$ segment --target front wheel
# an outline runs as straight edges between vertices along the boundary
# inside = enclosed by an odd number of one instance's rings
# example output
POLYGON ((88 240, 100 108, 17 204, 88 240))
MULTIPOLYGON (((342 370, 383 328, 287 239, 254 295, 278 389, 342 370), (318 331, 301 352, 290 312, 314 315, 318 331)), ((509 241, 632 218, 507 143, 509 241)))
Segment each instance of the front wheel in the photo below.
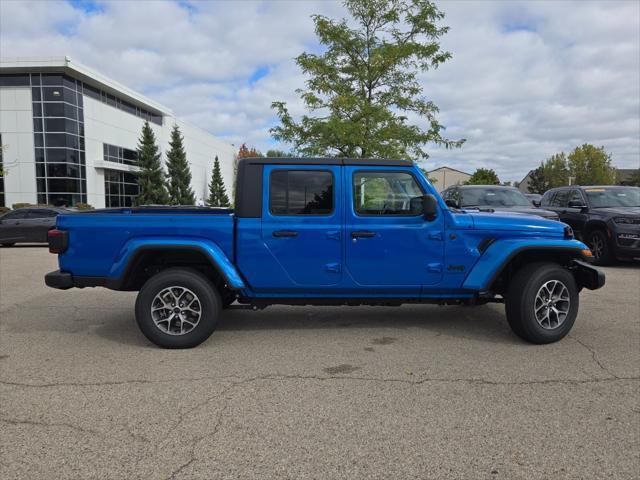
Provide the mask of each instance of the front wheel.
POLYGON ((592 251, 594 258, 594 264, 599 265, 607 265, 611 263, 613 259, 609 241, 606 234, 603 230, 594 230, 589 234, 588 243, 592 251))
POLYGON ((512 279, 507 294, 505 303, 507 320, 513 331, 520 337, 527 341, 537 344, 543 344, 555 342, 566 336, 571 329, 576 319, 579 307, 579 295, 574 277, 569 271, 554 263, 536 263, 521 268, 512 279))
POLYGON ((190 269, 180 268, 169 268, 151 277, 143 286, 138 295, 135 308, 137 324, 144 335, 153 343, 163 348, 189 348, 197 346, 208 338, 214 331, 220 316, 222 305, 219 293, 209 280, 198 272, 190 269))

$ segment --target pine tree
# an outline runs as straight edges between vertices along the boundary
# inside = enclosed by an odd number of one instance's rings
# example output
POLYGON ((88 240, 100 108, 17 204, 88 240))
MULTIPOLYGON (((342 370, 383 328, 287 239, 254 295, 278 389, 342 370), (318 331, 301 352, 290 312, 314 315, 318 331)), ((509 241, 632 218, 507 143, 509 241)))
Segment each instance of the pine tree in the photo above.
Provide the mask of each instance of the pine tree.
POLYGON ((191 186, 191 180, 192 178, 183 144, 183 139, 178 126, 174 124, 171 134, 171 139, 169 143, 170 148, 167 154, 167 168, 168 172, 167 179, 167 188, 169 196, 169 201, 171 205, 195 205, 195 196, 191 186))
POLYGON ((230 202, 228 197, 226 191, 220 168, 218 156, 215 156, 214 165, 211 181, 209 185, 209 197, 207 200, 207 205, 214 207, 230 207, 230 202))
POLYGON ((161 165, 159 148, 156 144, 156 138, 148 122, 145 122, 139 142, 138 147, 138 165, 140 168, 137 178, 139 189, 139 193, 136 200, 136 205, 163 204, 168 204, 168 197, 164 182, 164 173, 161 165))

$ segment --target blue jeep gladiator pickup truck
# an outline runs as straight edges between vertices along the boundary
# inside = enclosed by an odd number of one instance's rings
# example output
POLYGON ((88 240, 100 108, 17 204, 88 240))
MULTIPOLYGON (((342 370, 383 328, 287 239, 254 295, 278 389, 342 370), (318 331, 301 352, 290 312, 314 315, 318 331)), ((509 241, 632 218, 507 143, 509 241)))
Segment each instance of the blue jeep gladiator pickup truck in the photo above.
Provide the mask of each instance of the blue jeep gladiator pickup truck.
POLYGON ((449 208, 413 161, 330 158, 258 158, 239 161, 234 210, 187 207, 142 207, 107 209, 60 215, 49 235, 49 250, 59 255, 59 270, 45 275, 46 285, 61 289, 101 286, 116 290, 139 291, 134 309, 138 325, 148 339, 161 347, 182 348, 197 346, 212 334, 224 309, 235 302, 254 309, 276 304, 303 305, 399 305, 405 303, 428 303, 466 305, 505 302, 507 319, 514 332, 525 340, 538 344, 558 341, 570 331, 578 313, 580 290, 602 288, 605 275, 588 263, 592 252, 573 236, 571 228, 563 223, 524 214, 449 208))

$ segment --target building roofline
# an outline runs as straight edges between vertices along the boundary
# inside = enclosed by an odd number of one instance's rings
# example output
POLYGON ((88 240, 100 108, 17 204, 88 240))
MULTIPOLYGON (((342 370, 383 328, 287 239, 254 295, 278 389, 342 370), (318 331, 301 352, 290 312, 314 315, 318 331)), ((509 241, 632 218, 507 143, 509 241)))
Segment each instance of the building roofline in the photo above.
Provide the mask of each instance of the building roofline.
POLYGON ((80 63, 73 61, 69 56, 54 56, 50 57, 28 57, 0 58, 0 72, 5 73, 62 72, 81 80, 92 86, 96 86, 108 92, 125 98, 133 103, 151 110, 158 114, 170 116, 174 116, 173 112, 167 107, 127 87, 80 63))
POLYGON ((436 171, 444 168, 460 173, 465 175, 472 176, 472 174, 465 172, 462 171, 445 165, 444 165, 442 166, 441 166, 432 170, 428 171, 428 173, 432 173, 436 171))

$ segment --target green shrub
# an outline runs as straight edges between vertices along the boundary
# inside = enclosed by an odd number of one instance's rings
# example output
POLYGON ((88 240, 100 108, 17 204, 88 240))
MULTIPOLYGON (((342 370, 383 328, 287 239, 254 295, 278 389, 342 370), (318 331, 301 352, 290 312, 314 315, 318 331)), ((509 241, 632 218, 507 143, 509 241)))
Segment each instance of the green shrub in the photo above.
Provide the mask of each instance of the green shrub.
POLYGON ((0 207, 0 215, 2 215, 10 211, 11 209, 7 207, 0 207))
POLYGON ((29 203, 23 202, 25 203, 15 203, 12 205, 12 209, 17 209, 31 207, 35 207, 36 205, 29 203))
POLYGON ((91 205, 86 203, 77 203, 73 206, 78 210, 92 210, 95 208, 91 205))

